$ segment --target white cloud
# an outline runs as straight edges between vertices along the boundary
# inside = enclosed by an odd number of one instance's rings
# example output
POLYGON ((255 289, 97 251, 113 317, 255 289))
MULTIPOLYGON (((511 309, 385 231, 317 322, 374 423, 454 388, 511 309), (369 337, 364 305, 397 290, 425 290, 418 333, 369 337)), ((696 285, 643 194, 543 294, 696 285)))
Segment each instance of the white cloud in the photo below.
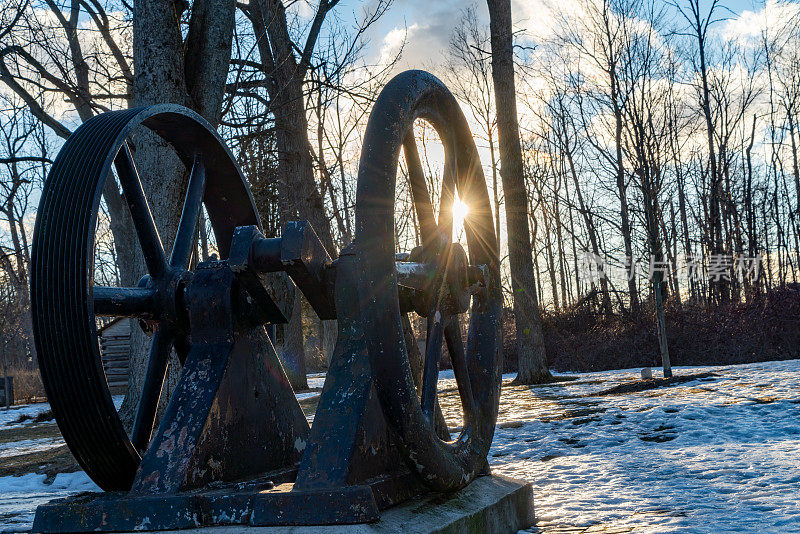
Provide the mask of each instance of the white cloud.
POLYGON ((512 0, 512 15, 515 27, 523 30, 526 37, 535 40, 542 40, 554 37, 557 31, 560 19, 579 19, 582 13, 581 3, 573 1, 539 0, 512 0))
POLYGON ((800 3, 775 0, 767 0, 763 8, 757 12, 747 10, 727 21, 721 31, 721 36, 727 40, 738 40, 744 42, 751 40, 759 41, 765 31, 769 35, 788 28, 785 26, 800 17, 800 3))

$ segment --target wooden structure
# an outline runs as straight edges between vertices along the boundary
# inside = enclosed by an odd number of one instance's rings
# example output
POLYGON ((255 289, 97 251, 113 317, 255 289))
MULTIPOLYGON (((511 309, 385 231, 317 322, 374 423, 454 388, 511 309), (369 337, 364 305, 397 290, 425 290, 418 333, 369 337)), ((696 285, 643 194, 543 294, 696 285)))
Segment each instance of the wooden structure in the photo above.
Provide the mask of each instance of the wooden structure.
POLYGON ((130 320, 126 318, 118 318, 100 327, 98 331, 102 363, 111 394, 124 394, 127 387, 130 350, 130 339, 131 335, 130 320))

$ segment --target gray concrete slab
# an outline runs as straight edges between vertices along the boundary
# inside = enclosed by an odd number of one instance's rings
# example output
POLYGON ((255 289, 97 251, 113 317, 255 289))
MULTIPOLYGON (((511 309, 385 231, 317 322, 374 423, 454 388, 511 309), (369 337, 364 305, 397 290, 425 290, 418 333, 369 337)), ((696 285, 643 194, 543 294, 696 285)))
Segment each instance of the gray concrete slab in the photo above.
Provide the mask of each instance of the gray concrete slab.
POLYGON ((534 507, 531 483, 497 475, 479 477, 464 489, 449 495, 436 494, 413 499, 383 512, 380 521, 370 524, 323 526, 274 527, 227 526, 167 532, 177 534, 379 534, 396 533, 419 534, 499 534, 514 533, 533 524, 534 520, 534 507))

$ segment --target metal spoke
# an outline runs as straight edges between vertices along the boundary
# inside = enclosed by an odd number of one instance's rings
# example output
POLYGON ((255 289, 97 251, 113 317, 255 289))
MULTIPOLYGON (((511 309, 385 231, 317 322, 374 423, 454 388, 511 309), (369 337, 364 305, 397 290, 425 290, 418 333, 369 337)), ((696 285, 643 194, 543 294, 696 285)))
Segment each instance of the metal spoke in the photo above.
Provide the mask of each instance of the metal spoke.
POLYGON ((448 350, 458 388, 464 414, 464 418, 465 424, 474 420, 476 411, 469 373, 465 353, 459 320, 457 315, 450 315, 444 327, 444 337, 448 350))
POLYGON ((453 150, 447 150, 448 146, 445 146, 445 162, 442 180, 442 193, 440 199, 438 226, 439 232, 444 236, 446 241, 449 242, 453 239, 453 204, 455 199, 456 179, 456 171, 457 167, 453 150))
POLYGON ((159 401, 167 369, 173 342, 172 333, 161 323, 153 336, 142 392, 134 421, 131 439, 136 449, 141 452, 146 450, 150 440, 156 416, 159 401))
POLYGON ((421 163, 412 128, 403 141, 403 148, 408 169, 412 195, 423 244, 428 245, 433 242, 437 232, 437 225, 431 201, 424 176, 424 172, 421 163))
POLYGON ((428 332, 426 342, 426 350, 422 381, 421 406, 424 414, 429 421, 433 424, 433 419, 436 402, 438 382, 439 362, 441 357, 443 334, 443 322, 444 318, 441 311, 435 310, 428 316, 428 332))
POLYGON ((132 154, 126 141, 115 160, 115 165, 121 186, 123 190, 150 275, 155 279, 160 278, 168 268, 162 243, 153 219, 132 154))
POLYGON ((93 286, 94 311, 96 316, 136 317, 149 319, 154 317, 156 307, 155 302, 156 290, 147 288, 93 286))
POLYGON ((206 169, 201 154, 196 154, 189 179, 188 187, 179 224, 170 259, 170 266, 183 269, 188 269, 197 234, 197 229, 206 182, 206 169))

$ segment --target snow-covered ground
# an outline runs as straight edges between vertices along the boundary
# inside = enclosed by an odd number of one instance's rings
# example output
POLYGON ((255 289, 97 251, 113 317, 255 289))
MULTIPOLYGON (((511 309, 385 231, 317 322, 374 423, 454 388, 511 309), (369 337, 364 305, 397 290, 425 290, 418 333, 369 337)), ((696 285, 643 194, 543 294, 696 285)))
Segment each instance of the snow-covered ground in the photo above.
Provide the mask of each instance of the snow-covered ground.
POLYGON ((14 476, 0 477, 0 532, 6 533, 13 532, 26 532, 30 530, 36 507, 53 499, 87 491, 101 491, 83 471, 74 473, 61 473, 55 476, 52 481, 46 481, 46 475, 30 473, 22 476, 14 476))
MULTIPOLYGON (((610 396, 596 396, 599 391, 638 377, 639 369, 571 375, 577 380, 532 388, 504 386, 498 426, 489 458, 494 472, 533 481, 537 526, 530 532, 800 532, 800 360, 738 366, 675 368, 675 375, 709 371, 719 376, 660 389, 610 396)), ((0 478, 0 532, 28 529, 36 506, 50 499, 96 488, 83 473, 59 475, 48 485, 43 474, 0 478)), ((461 424, 452 372, 440 373, 441 402, 452 428, 461 424)), ((317 375, 308 377, 310 387, 320 387, 324 377, 317 375)), ((0 417, 0 432, 16 417, 0 417)), ((1 444, 0 458, 14 448, 1 444)), ((13 442, 18 446, 35 447, 36 443, 13 442)))
POLYGON ((532 532, 800 532, 800 372, 800 360, 735 366, 675 369, 676 374, 710 370, 720 377, 639 393, 599 397, 592 394, 639 374, 637 370, 581 374, 578 381, 537 388, 504 388, 498 425, 489 458, 495 472, 533 481, 537 526, 532 532))
POLYGON ((306 392, 299 392, 295 394, 299 402, 300 401, 307 400, 315 398, 320 396, 320 392, 318 391, 310 391, 306 392))
POLYGON ((49 438, 29 439, 3 443, 0 443, 0 458, 9 457, 38 452, 54 448, 65 444, 62 438, 58 437, 56 438, 49 438))
POLYGON ((323 387, 325 377, 325 373, 314 373, 307 375, 307 383, 310 389, 314 389, 323 387))
POLYGON ((12 406, 6 409, 4 407, 0 408, 0 430, 15 428, 19 428, 30 422, 31 419, 44 412, 50 410, 49 404, 45 403, 12 406), (25 419, 25 421, 17 422, 21 419, 25 419))

